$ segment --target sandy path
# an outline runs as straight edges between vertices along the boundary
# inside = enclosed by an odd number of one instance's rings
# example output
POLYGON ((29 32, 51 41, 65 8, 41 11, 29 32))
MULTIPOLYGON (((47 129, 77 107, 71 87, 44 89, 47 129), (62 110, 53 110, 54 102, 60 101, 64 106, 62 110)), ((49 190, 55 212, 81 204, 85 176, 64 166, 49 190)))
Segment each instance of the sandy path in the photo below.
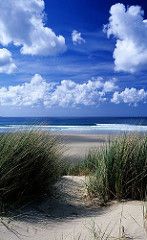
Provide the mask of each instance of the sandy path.
MULTIPOLYGON (((77 177, 65 176, 57 186, 60 193, 56 199, 48 200, 45 201, 36 208, 29 210, 26 209, 21 217, 7 224, 14 232, 9 231, 5 225, 0 224, 1 239, 8 240, 13 240, 18 239, 18 235, 22 240, 62 240, 81 240, 89 240, 94 239, 93 233, 102 235, 105 232, 112 236, 119 237, 119 231, 123 228, 126 235, 130 237, 125 239, 147 239, 147 237, 144 229, 143 208, 143 203, 135 201, 134 202, 114 203, 107 207, 92 206, 89 202, 85 201, 85 178, 81 177, 77 177)), ((101 239, 106 240, 106 236, 101 239)), ((6 223, 7 219, 5 219, 6 223)))

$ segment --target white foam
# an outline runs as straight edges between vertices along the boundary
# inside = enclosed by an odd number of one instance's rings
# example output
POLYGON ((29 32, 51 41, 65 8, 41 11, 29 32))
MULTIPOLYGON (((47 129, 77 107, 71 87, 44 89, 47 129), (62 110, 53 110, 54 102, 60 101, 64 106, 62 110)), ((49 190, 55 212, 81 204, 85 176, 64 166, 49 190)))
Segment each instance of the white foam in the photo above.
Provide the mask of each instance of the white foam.
POLYGON ((97 124, 93 126, 89 125, 84 126, 86 125, 79 126, 81 125, 76 126, 70 125, 14 125, 0 126, 0 129, 5 131, 6 129, 9 130, 16 130, 35 129, 39 129, 49 131, 61 131, 66 132, 70 131, 81 132, 92 132, 97 131, 95 132, 104 131, 121 131, 126 132, 124 131, 142 132, 146 132, 147 130, 147 126, 139 125, 121 124, 97 124))
POLYGON ((97 128, 101 130, 105 130, 120 131, 147 131, 147 126, 139 125, 123 124, 96 124, 97 128))

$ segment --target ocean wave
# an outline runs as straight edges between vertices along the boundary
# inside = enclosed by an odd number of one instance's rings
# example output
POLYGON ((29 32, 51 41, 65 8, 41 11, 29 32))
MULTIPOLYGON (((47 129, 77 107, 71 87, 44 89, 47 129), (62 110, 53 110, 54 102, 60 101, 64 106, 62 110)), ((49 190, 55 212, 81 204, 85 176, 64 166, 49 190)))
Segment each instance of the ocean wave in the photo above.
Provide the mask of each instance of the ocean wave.
POLYGON ((142 125, 138 125, 124 124, 96 124, 96 126, 98 129, 105 130, 124 131, 147 131, 147 126, 142 125))
POLYGON ((0 131, 7 131, 24 130, 35 129, 49 131, 58 132, 62 131, 60 132, 123 132, 127 131, 134 132, 146 132, 147 130, 147 126, 139 125, 120 124, 97 124, 93 125, 76 125, 78 126, 72 125, 14 125, 0 126, 0 131))

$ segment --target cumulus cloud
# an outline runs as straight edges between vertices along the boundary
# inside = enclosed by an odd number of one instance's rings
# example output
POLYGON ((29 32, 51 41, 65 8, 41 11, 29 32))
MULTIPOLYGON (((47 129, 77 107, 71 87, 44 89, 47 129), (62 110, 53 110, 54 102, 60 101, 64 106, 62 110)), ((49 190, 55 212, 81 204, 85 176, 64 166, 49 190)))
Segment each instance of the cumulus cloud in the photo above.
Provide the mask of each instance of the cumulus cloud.
POLYGON ((29 106, 34 105, 40 102, 46 98, 46 92, 53 88, 52 87, 51 84, 47 83, 39 74, 34 75, 34 76, 29 83, 25 83, 20 85, 12 86, 7 87, 9 88, 4 87, 0 88, 0 105, 13 106, 29 106))
POLYGON ((62 80, 60 83, 48 82, 44 79, 39 74, 35 74, 31 81, 20 85, 5 87, 0 87, 0 105, 11 106, 33 106, 38 104, 42 104, 44 106, 48 107, 55 106, 59 106, 63 107, 68 106, 73 107, 78 106, 82 106, 97 105, 102 102, 106 101, 107 97, 107 93, 114 92, 116 88, 115 82, 113 79, 105 82, 103 78, 96 78, 80 84, 75 82, 71 80, 62 80))
POLYGON ((73 30, 72 34, 71 37, 72 35, 72 40, 74 45, 85 43, 85 39, 83 37, 82 39, 81 33, 76 30, 73 30))
POLYGON ((16 66, 12 58, 12 55, 10 51, 5 48, 1 49, 0 50, 0 73, 5 73, 9 74, 15 71, 16 70, 16 66))
POLYGON ((64 52, 66 49, 65 39, 62 35, 57 36, 52 29, 45 26, 44 15, 45 15, 44 11, 45 7, 44 0, 8 0, 6 1, 0 1, 0 27, 1 31, 0 38, 0 42, 3 46, 7 46, 8 44, 12 43, 16 46, 20 46, 21 48, 20 50, 22 54, 38 55, 42 55, 44 56, 48 55, 50 56, 58 54, 64 52))
POLYGON ((147 91, 146 91, 143 89, 139 89, 139 90, 135 88, 125 88, 125 90, 121 92, 115 92, 113 95, 113 97, 111 101, 112 102, 117 104, 122 103, 126 103, 130 105, 135 105, 135 106, 139 104, 141 102, 145 102, 143 103, 147 102, 147 91))
POLYGON ((60 85, 57 86, 55 90, 51 95, 51 97, 47 103, 45 104, 50 105, 50 104, 62 106, 69 106, 84 105, 88 106, 89 105, 93 105, 100 102, 105 101, 105 95, 103 91, 100 91, 100 87, 101 83, 99 80, 93 81, 90 80, 86 83, 78 84, 70 80, 63 80, 60 85))
POLYGON ((119 3, 114 5, 113 5, 110 10, 110 15, 109 22, 110 23, 105 26, 104 27, 104 31, 106 31, 108 36, 113 35, 116 39, 116 44, 113 55, 115 62, 115 70, 118 71, 125 71, 133 73, 139 69, 143 68, 147 63, 147 20, 144 20, 143 17, 144 13, 140 6, 131 6, 126 9, 124 5, 119 3))
POLYGON ((147 102, 147 93, 144 89, 128 88, 125 89, 121 92, 115 91, 117 90, 116 79, 105 80, 100 77, 92 79, 82 83, 77 83, 71 80, 63 80, 58 83, 53 82, 49 82, 42 78, 42 76, 38 74, 35 74, 30 81, 15 86, 3 87, 0 88, 0 106, 13 106, 17 107, 22 106, 32 106, 41 105, 45 107, 59 106, 62 107, 93 106, 93 105, 97 106, 102 103, 111 101, 113 103, 117 104, 124 103, 135 106, 142 102, 145 103, 147 102))

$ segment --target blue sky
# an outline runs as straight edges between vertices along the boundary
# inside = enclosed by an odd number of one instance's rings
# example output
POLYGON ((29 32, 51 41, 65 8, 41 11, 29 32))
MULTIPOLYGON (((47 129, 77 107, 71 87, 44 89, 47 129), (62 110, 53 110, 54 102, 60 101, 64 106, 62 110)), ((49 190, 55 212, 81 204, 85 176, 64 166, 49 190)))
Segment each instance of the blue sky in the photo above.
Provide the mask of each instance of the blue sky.
POLYGON ((147 20, 147 2, 134 0, 130 1, 76 0, 19 0, 9 0, 0 3, 0 27, 1 31, 0 40, 0 115, 3 116, 147 116, 147 89, 146 85, 147 79, 147 20))

